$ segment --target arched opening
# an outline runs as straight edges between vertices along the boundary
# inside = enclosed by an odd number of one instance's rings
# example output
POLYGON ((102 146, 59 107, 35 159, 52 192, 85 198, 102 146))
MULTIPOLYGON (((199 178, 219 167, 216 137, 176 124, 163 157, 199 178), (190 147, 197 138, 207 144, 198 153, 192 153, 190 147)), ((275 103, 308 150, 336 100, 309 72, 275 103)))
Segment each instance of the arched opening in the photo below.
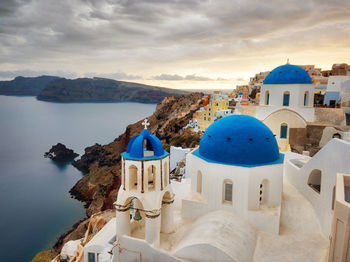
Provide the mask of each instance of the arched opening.
POLYGON ((144 239, 145 239, 145 217, 144 208, 141 202, 138 198, 134 197, 130 200, 126 201, 131 201, 130 206, 130 211, 131 209, 130 216, 131 217, 130 224, 130 232, 131 232, 130 236, 135 238, 144 239))
POLYGON ((223 203, 225 203, 232 204, 233 198, 233 184, 232 180, 228 179, 225 179, 223 183, 223 203))
POLYGON ((283 106, 289 106, 290 97, 290 93, 291 92, 287 91, 283 93, 283 106))
POLYGON ((147 176, 148 178, 147 183, 148 191, 154 191, 156 187, 156 167, 153 165, 148 168, 148 176, 147 176))
POLYGON ((143 144, 144 149, 143 154, 144 152, 144 157, 147 157, 154 156, 154 152, 153 147, 151 143, 148 139, 144 139, 144 146, 143 144))
POLYGON ((269 105, 269 100, 270 96, 269 91, 266 91, 265 94, 265 105, 269 105))
POLYGON ((167 162, 165 162, 164 167, 164 187, 167 187, 168 183, 169 176, 168 171, 168 166, 167 162))
POLYGON ((135 165, 131 165, 129 168, 129 190, 137 190, 138 181, 137 180, 137 176, 138 170, 136 166, 135 165))
POLYGON ((336 133, 334 134, 333 134, 332 138, 336 138, 341 139, 341 134, 337 133, 336 133))
POLYGON ((321 170, 317 169, 314 169, 310 174, 308 180, 308 185, 315 191, 320 194, 321 190, 321 178, 322 174, 321 170))
POLYGON ((282 123, 280 129, 280 138, 282 139, 286 139, 288 134, 288 125, 286 123, 282 123))
POLYGON ((200 195, 202 192, 202 175, 201 171, 198 171, 197 174, 197 186, 196 190, 200 195))
POLYGON ((261 182, 260 186, 259 197, 259 204, 263 206, 263 205, 267 205, 268 201, 269 185, 269 183, 267 179, 265 179, 261 182))
POLYGON ((307 90, 304 94, 304 106, 308 106, 309 97, 309 93, 307 90))

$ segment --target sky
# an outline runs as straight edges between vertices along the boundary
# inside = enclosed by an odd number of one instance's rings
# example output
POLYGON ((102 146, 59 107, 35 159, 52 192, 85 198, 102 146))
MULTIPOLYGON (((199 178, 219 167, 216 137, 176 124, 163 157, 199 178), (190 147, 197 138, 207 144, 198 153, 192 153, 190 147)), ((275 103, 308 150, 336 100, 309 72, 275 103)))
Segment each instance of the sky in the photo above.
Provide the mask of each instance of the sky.
POLYGON ((250 77, 261 71, 269 71, 286 62, 288 57, 291 64, 313 64, 324 69, 330 69, 333 63, 350 63, 350 0, 340 0, 191 0, 67 0, 0 0, 0 79, 11 79, 18 75, 31 76, 46 74, 72 78, 96 76, 168 87, 197 89, 206 88, 234 88, 238 84, 248 83, 250 77))

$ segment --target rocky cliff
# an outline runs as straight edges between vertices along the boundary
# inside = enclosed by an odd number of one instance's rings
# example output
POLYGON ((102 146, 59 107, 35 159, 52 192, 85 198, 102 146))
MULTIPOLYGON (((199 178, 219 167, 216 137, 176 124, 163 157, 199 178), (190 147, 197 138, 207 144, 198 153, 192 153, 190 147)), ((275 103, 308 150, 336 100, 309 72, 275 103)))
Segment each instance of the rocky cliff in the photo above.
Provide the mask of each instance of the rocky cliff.
MULTIPOLYGON (((121 153, 125 151, 130 138, 142 131, 142 120, 128 126, 123 134, 109 144, 103 146, 96 144, 85 149, 85 154, 78 160, 73 162, 73 165, 82 170, 85 174, 70 191, 73 196, 86 203, 87 211, 87 215, 90 216, 96 212, 108 209, 113 208, 113 203, 116 199, 117 193, 121 183, 120 174, 121 153)), ((200 106, 200 100, 204 94, 201 93, 194 93, 182 96, 175 98, 167 98, 157 105, 156 109, 153 115, 147 119, 150 123, 149 130, 161 140, 166 150, 169 150, 170 145, 188 147, 194 147, 198 145, 200 140, 200 135, 189 130, 183 131, 182 128, 187 125, 193 114, 200 106)))
POLYGON ((7 95, 12 96, 10 95, 19 96, 36 96, 45 88, 46 84, 50 82, 61 78, 54 76, 25 77, 19 76, 14 79, 15 80, 5 81, 0 81, 0 95, 7 95))
POLYGON ((112 79, 96 78, 80 78, 75 80, 67 79, 58 79, 47 84, 37 97, 40 100, 51 102, 129 102, 152 103, 158 103, 168 96, 177 96, 185 94, 187 92, 179 90, 153 86, 130 82, 111 80, 112 79))

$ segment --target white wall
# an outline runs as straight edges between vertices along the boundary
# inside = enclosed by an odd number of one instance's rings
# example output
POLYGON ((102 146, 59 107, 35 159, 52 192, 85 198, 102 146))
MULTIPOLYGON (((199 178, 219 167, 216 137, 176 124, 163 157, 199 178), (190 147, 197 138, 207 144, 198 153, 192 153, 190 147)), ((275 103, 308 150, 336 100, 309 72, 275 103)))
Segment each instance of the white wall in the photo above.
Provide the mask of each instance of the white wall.
POLYGON ((169 156, 168 156, 161 160, 153 160, 143 161, 144 165, 144 193, 141 193, 142 171, 142 161, 132 160, 122 160, 126 162, 122 164, 123 168, 122 173, 122 184, 118 192, 117 204, 124 205, 128 198, 134 196, 138 198, 141 202, 144 208, 148 210, 160 208, 163 196, 166 191, 171 191, 169 175, 169 156), (155 191, 148 192, 147 178, 148 174, 148 168, 153 165, 156 167, 156 187, 155 191), (138 181, 137 190, 129 190, 129 167, 133 165, 138 168, 138 173, 137 177, 138 181), (163 190, 161 190, 161 164, 162 166, 162 170, 163 190), (124 164, 125 166, 125 186, 126 190, 123 189, 124 177, 124 164), (167 184, 165 180, 166 180, 167 178, 167 184))
MULTIPOLYGON (((258 225, 255 222, 257 217, 268 216, 272 214, 276 215, 278 219, 272 220, 276 222, 272 228, 274 233, 278 233, 279 227, 279 209, 275 210, 277 212, 266 212, 272 207, 277 208, 281 203, 282 185, 283 181, 282 164, 259 166, 261 167, 244 167, 212 163, 210 163, 192 154, 187 154, 186 163, 190 165, 186 168, 191 175, 191 197, 184 199, 182 207, 182 214, 184 218, 196 218, 211 211, 218 210, 224 210, 234 212, 247 219, 254 225, 258 225), (224 190, 224 182, 227 178, 233 182, 233 199, 232 203, 223 202, 224 190), (265 178, 269 181, 268 199, 264 207, 260 205, 259 201, 260 191, 260 185, 265 178), (199 170, 202 175, 202 193, 197 193, 197 175, 199 170)), ((270 227, 265 228, 263 224, 259 224, 259 229, 271 232, 270 227)))
MULTIPOLYGON (((300 168, 293 164, 291 159, 300 157, 293 154, 290 156, 287 152, 285 162, 285 177, 292 185, 296 187, 299 192, 303 194, 306 199, 309 200, 314 208, 319 221, 315 221, 315 223, 319 222, 323 233, 327 237, 329 237, 333 213, 332 207, 333 191, 336 181, 336 173, 346 173, 350 172, 350 163, 349 159, 350 153, 350 143, 346 141, 338 139, 332 139, 329 143, 324 146, 321 150, 302 167, 300 168), (322 171, 321 182, 321 190, 320 194, 307 185, 309 175, 314 169, 318 169, 322 171)), ((302 156, 300 158, 306 158, 302 156)))
POLYGON ((181 260, 162 250, 153 247, 145 241, 140 239, 131 238, 127 236, 124 236, 119 239, 119 245, 113 249, 113 257, 112 261, 115 262, 121 262, 119 261, 128 262, 142 261, 147 262, 180 262, 181 260))
POLYGON ((350 80, 350 76, 329 76, 328 80, 327 89, 328 92, 339 92, 341 91, 342 83, 345 81, 350 80))
POLYGON ((273 112, 281 109, 288 108, 295 111, 301 115, 305 120, 310 122, 314 121, 314 111, 313 107, 314 91, 314 85, 310 84, 297 84, 293 85, 263 85, 261 89, 260 105, 259 105, 256 118, 263 120, 269 116, 273 112), (290 97, 289 106, 283 106, 283 95, 285 91, 289 91, 290 97), (269 91, 270 96, 269 99, 269 105, 265 105, 265 97, 266 91, 269 91), (306 91, 309 93, 308 98, 308 102, 307 106, 304 106, 304 95, 306 91))
POLYGON ((171 146, 170 149, 170 169, 171 171, 175 169, 177 167, 177 163, 185 159, 187 153, 188 153, 192 150, 188 148, 184 148, 171 146))

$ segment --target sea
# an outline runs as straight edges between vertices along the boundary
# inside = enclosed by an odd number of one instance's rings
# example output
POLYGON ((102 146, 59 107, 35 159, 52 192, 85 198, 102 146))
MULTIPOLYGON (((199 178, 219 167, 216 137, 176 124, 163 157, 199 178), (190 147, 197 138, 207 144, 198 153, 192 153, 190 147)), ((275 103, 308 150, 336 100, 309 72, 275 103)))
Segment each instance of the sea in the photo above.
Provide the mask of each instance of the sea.
POLYGON ((74 223, 86 217, 83 204, 70 196, 69 191, 83 175, 70 164, 59 165, 44 157, 44 153, 48 151, 52 146, 60 142, 81 155, 86 147, 96 143, 107 144, 124 132, 127 125, 151 115, 155 111, 156 104, 124 103, 52 103, 39 101, 34 97, 0 96, 0 262, 21 262, 30 261, 37 252, 48 249, 52 246, 60 235, 71 229, 74 223))

